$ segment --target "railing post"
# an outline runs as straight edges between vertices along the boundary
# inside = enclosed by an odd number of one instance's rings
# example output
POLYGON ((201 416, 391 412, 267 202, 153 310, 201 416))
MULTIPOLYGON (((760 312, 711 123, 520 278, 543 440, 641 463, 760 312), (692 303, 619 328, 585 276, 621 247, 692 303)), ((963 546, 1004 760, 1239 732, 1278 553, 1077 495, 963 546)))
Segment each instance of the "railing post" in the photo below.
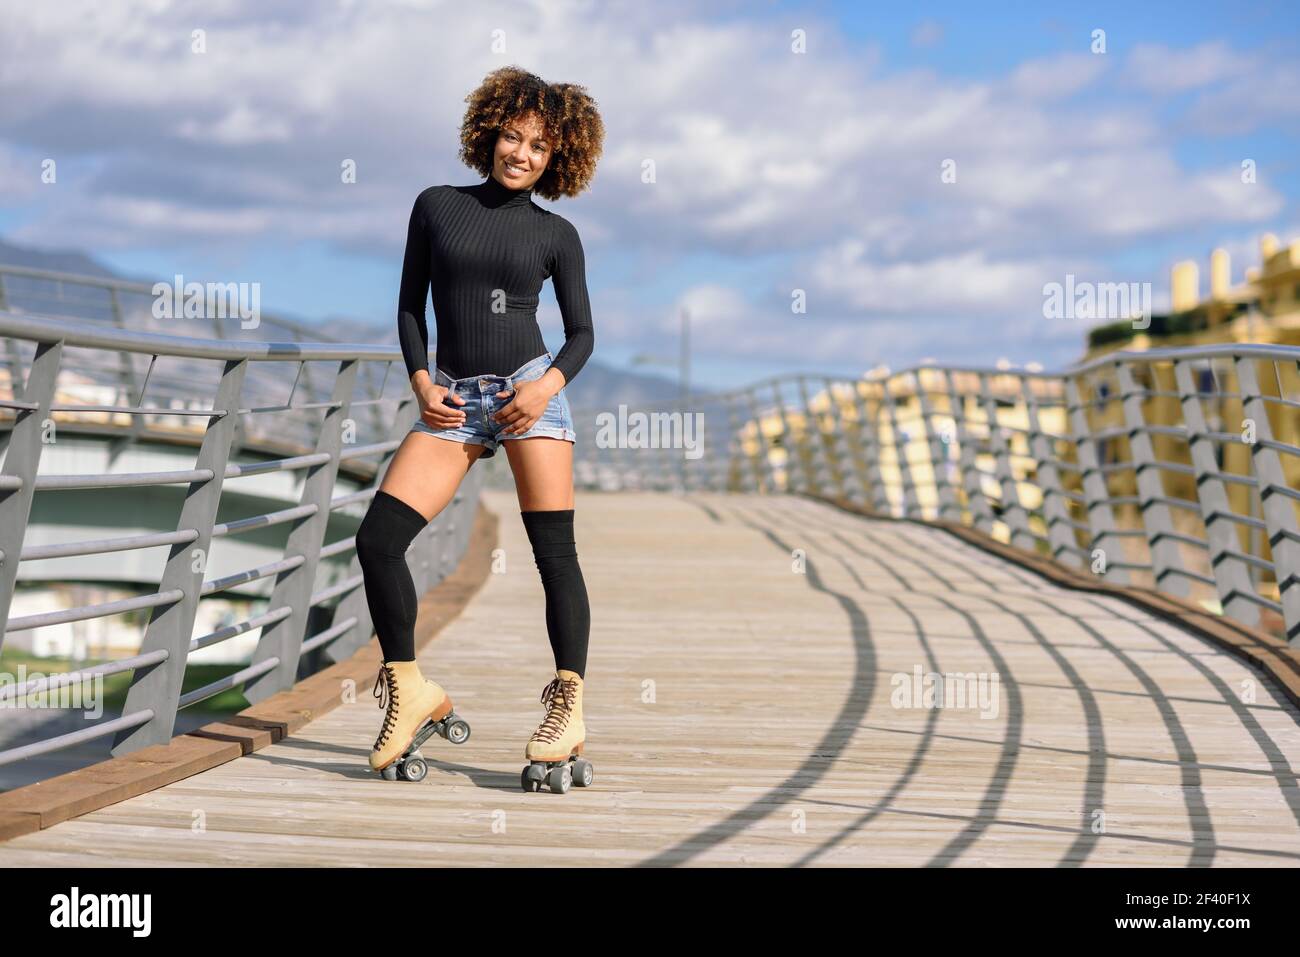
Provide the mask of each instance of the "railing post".
POLYGON ((965 399, 958 390, 952 370, 945 370, 950 406, 952 411, 959 449, 959 459, 962 482, 973 527, 989 535, 993 534, 993 520, 992 509, 982 485, 982 474, 978 469, 977 452, 968 427, 965 409, 965 399))
MULTIPOLYGON (((1168 505, 1162 500, 1166 495, 1161 471, 1158 466, 1151 435, 1147 429, 1143 407, 1145 390, 1137 384, 1131 365, 1122 361, 1116 363, 1125 422, 1136 480, 1142 518, 1156 587, 1179 597, 1187 597, 1189 590, 1187 578, 1178 573, 1183 570, 1178 541, 1172 536, 1175 531, 1168 505)), ((1148 366, 1154 382, 1155 369, 1148 366)))
MULTIPOLYGON (((144 396, 136 377, 132 354, 124 350, 118 352, 119 371, 124 397, 124 404, 144 405, 144 396)), ((144 415, 131 415, 127 435, 116 438, 111 444, 108 459, 112 461, 135 442, 144 430, 144 415)), ((126 330, 125 316, 122 311, 118 289, 114 286, 109 288, 110 308, 114 325, 120 329, 126 330)))
POLYGON ((881 515, 891 514, 891 509, 880 466, 880 439, 877 424, 883 403, 877 400, 874 411, 870 411, 868 400, 860 387, 865 386, 869 388, 877 383, 872 380, 856 380, 854 384, 854 395, 858 417, 858 436, 862 457, 862 466, 859 474, 862 478, 863 491, 873 511, 881 515))
POLYGON ((888 412, 892 437, 902 488, 904 517, 921 519, 923 516, 907 457, 907 447, 910 443, 911 436, 903 433, 899 425, 896 404, 890 388, 891 377, 887 376, 882 379, 883 399, 888 412))
POLYGON ((1209 565, 1213 573, 1220 602, 1224 614, 1249 626, 1258 625, 1260 616, 1258 606, 1246 597, 1255 593, 1248 565, 1241 558, 1240 540, 1216 456, 1215 441, 1210 437, 1192 367, 1184 360, 1176 360, 1174 369, 1192 463, 1196 473, 1197 497, 1206 533, 1209 565))
POLYGON ((773 389, 775 401, 775 409, 780 427, 780 438, 782 450, 785 454, 785 492, 806 491, 804 480, 796 477, 796 473, 804 467, 797 449, 793 434, 786 417, 780 378, 773 380, 773 389))
POLYGON ((755 390, 750 388, 745 390, 755 427, 757 448, 756 475, 761 491, 772 493, 779 491, 779 487, 775 477, 775 467, 772 462, 771 449, 763 429, 763 418, 755 390))
MULTIPOLYGON (((922 370, 917 370, 914 374, 920 412, 926 433, 928 453, 934 479, 938 504, 938 519, 961 524, 961 511, 956 494, 949 480, 948 471, 949 464, 948 451, 950 444, 935 430, 933 421, 934 411, 922 378, 922 370)), ((954 433, 952 441, 957 439, 954 433)))
POLYGON ((1123 559, 1124 553, 1121 537, 1115 534, 1116 528, 1105 473, 1101 470, 1095 442, 1076 376, 1066 376, 1067 408, 1074 440, 1090 533, 1089 552, 1103 551, 1103 577, 1112 583, 1128 584, 1127 569, 1113 566, 1111 548, 1123 559))
POLYGON ((1275 577, 1279 590, 1288 642, 1294 647, 1300 647, 1300 532, 1297 528, 1294 499, 1295 492, 1288 486, 1273 437, 1271 425, 1252 358, 1238 355, 1235 362, 1245 418, 1254 422, 1255 441, 1250 450, 1258 483, 1260 499, 1268 532, 1275 577))
POLYGON ((754 492, 758 489, 746 478, 748 462, 744 449, 741 420, 736 408, 737 399, 734 393, 729 393, 722 398, 727 418, 728 428, 728 442, 717 491, 725 492, 734 487, 738 492, 754 492))
POLYGON ((830 469, 839 497, 862 504, 864 500, 859 488, 847 478, 855 470, 840 404, 840 400, 836 392, 837 383, 829 377, 823 377, 822 381, 827 399, 832 425, 828 458, 830 469))
POLYGON ((989 373, 981 372, 979 376, 981 395, 988 423, 990 448, 994 455, 997 479, 1001 488, 1002 518, 1010 530, 1010 544, 1028 551, 1035 551, 1035 541, 1030 531, 1026 511, 1020 501, 1018 487, 1011 464, 1007 438, 1003 433, 999 419, 997 403, 992 391, 989 373))
POLYGON ((827 494, 833 479, 825 446, 825 439, 819 414, 814 410, 807 388, 807 378, 801 374, 797 380, 802 409, 804 442, 807 447, 807 460, 810 473, 810 482, 812 493, 820 495, 827 494))
POLYGON ((1043 497, 1043 511, 1049 546, 1054 560, 1079 568, 1083 563, 1077 552, 1079 546, 1066 501, 1056 461, 1057 455, 1054 443, 1043 431, 1037 398, 1034 393, 1032 376, 1023 376, 1021 380, 1023 397, 1026 404, 1029 444, 1036 466, 1037 482, 1043 497))
POLYGON ((338 473, 344 422, 349 418, 358 372, 358 360, 346 359, 340 362, 330 399, 331 405, 325 411, 314 452, 329 454, 329 461, 310 468, 303 481, 299 506, 315 506, 314 513, 295 520, 286 542, 283 559, 303 558, 302 564, 277 574, 268 608, 288 606, 293 610, 288 616, 263 628, 251 664, 256 665, 271 658, 279 660, 276 667, 246 682, 243 693, 249 703, 257 703, 277 692, 291 687, 297 679, 298 664, 307 626, 320 551, 330 516, 330 504, 338 473))
POLYGON ((38 343, 25 387, 21 387, 21 367, 15 369, 15 397, 22 394, 22 401, 35 407, 16 410, 16 417, 10 433, 8 450, 4 459, 3 476, 18 483, 16 488, 0 489, 0 624, 0 648, 4 642, 4 624, 8 621, 22 549, 35 490, 35 483, 40 457, 44 447, 45 423, 51 420, 50 408, 55 393, 63 346, 62 340, 38 343))
POLYGON ((164 650, 169 657, 159 664, 136 670, 127 695, 123 713, 130 714, 148 709, 153 711, 153 718, 134 728, 117 733, 111 751, 116 757, 145 746, 168 742, 172 736, 193 628, 211 548, 211 539, 238 414, 241 391, 248 359, 226 360, 213 407, 224 412, 210 417, 194 468, 211 472, 211 478, 190 483, 176 528, 180 530, 195 529, 199 536, 190 543, 173 545, 158 588, 161 593, 176 589, 183 591, 181 599, 154 608, 140 648, 142 654, 164 650))

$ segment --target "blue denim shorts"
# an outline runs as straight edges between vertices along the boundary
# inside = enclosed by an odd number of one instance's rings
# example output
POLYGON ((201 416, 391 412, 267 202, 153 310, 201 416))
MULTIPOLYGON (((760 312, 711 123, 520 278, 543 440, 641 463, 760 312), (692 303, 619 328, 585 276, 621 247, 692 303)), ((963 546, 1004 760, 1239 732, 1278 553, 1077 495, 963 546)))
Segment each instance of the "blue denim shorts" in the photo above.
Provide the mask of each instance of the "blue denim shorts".
POLYGON ((543 376, 552 363, 554 357, 548 352, 529 361, 508 375, 489 374, 455 379, 436 366, 431 381, 448 389, 444 404, 465 412, 465 422, 460 427, 440 430, 432 428, 418 415, 411 429, 452 441, 487 446, 479 458, 488 458, 494 455, 501 441, 546 436, 576 442, 576 436, 570 409, 564 389, 551 398, 542 415, 530 429, 521 434, 500 435, 506 424, 490 418, 513 401, 514 383, 538 379, 543 376), (455 393, 465 400, 465 405, 458 405, 450 398, 455 393), (508 391, 512 394, 503 398, 495 396, 498 391, 508 391))

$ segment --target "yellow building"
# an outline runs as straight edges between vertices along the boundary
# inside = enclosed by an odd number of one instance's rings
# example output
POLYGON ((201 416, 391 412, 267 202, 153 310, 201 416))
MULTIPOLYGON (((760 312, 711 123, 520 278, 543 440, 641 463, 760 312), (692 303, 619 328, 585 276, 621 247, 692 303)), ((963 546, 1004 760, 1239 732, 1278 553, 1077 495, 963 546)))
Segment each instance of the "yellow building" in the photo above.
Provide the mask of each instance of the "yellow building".
MULTIPOLYGON (((1217 248, 1210 257, 1209 296, 1201 298, 1197 265, 1193 260, 1174 264, 1170 276, 1171 308, 1169 314, 1152 316, 1149 330, 1137 331, 1130 320, 1099 327, 1089 332, 1087 361, 1113 352, 1224 344, 1300 346, 1300 240, 1284 247, 1269 233, 1260 238, 1260 266, 1246 269, 1243 283, 1231 284, 1229 253, 1217 248)), ((1251 423, 1244 413, 1235 364, 1229 356, 1196 363, 1195 381, 1208 427, 1228 439, 1217 444, 1219 468, 1230 475, 1252 476, 1251 423)), ((1300 375, 1295 362, 1252 361, 1265 403, 1274 440, 1295 447, 1300 445, 1300 409, 1293 404, 1300 396, 1300 375)), ((1181 427, 1183 415, 1172 363, 1163 361, 1135 367, 1139 388, 1156 393, 1143 401, 1143 415, 1149 425, 1181 427)), ((1116 376, 1104 370, 1089 383, 1092 396, 1112 399, 1089 414, 1093 431, 1110 429, 1124 424, 1116 376)), ((1151 435, 1156 460, 1183 466, 1191 462, 1188 441, 1176 434, 1162 433, 1151 435)), ((1261 517, 1259 497, 1249 485, 1231 481, 1226 490, 1234 514, 1261 517)), ((1161 470, 1165 494, 1192 504, 1198 500, 1195 477, 1172 470, 1161 470)), ((1178 508, 1171 512, 1177 530, 1199 537, 1205 535, 1198 511, 1178 508)), ((1243 525, 1239 530, 1240 546, 1263 559, 1270 558, 1266 536, 1243 525)), ((1122 497, 1136 494, 1136 478, 1131 471, 1120 470, 1108 476, 1109 493, 1122 497)), ((1129 461, 1128 439, 1121 437, 1103 443, 1100 453, 1104 463, 1129 461)), ((1300 456, 1285 454, 1280 456, 1288 486, 1300 488, 1300 456)), ((1141 515, 1134 506, 1115 510, 1121 527, 1141 527, 1141 515)), ((1205 573, 1204 558, 1188 554, 1185 564, 1205 573)), ((1262 592, 1277 600, 1276 582, 1256 582, 1262 592)))
POLYGON ((1172 267, 1170 280, 1171 308, 1169 314, 1153 316, 1148 330, 1137 330, 1129 319, 1094 328, 1089 334, 1086 360, 1114 351, 1223 343, 1244 343, 1300 345, 1300 239, 1284 247, 1272 233, 1260 238, 1260 266, 1247 268, 1243 283, 1231 285, 1231 266, 1228 251, 1216 248, 1209 259, 1209 296, 1201 299, 1198 266, 1194 260, 1181 261, 1172 267))

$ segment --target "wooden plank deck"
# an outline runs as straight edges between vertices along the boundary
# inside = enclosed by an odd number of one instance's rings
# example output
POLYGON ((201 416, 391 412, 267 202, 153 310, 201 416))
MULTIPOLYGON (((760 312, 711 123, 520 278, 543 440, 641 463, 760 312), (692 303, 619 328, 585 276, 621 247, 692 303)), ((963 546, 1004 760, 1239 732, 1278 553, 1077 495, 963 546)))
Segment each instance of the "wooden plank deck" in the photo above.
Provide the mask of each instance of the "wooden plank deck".
POLYGON ((488 492, 484 501, 500 515, 504 568, 421 655, 422 668, 445 685, 474 730, 466 746, 430 743, 430 776, 420 784, 383 782, 368 772, 365 758, 382 716, 369 690, 276 745, 147 794, 0 845, 0 865, 491 865, 495 864, 1012 865, 1281 865, 1300 864, 1300 725, 1295 707, 1264 677, 1203 639, 1112 598, 1066 590, 935 529, 861 518, 804 498, 731 495, 587 494, 579 498, 577 538, 593 612, 586 713, 595 786, 562 796, 518 790, 524 743, 542 715, 536 698, 551 674, 541 589, 512 492, 488 492), (896 707, 895 676, 924 672, 997 674, 997 709, 896 707))

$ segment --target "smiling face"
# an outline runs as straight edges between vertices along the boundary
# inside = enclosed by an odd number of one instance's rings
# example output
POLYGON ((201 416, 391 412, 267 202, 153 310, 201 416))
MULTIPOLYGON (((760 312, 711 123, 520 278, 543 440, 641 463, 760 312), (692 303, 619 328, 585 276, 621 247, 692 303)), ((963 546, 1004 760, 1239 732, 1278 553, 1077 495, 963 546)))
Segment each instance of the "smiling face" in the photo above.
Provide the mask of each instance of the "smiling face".
POLYGON ((540 120, 534 113, 507 121, 498 136, 494 152, 493 167, 493 177, 510 189, 523 189, 532 187, 543 173, 551 157, 553 149, 552 144, 546 140, 540 120))

